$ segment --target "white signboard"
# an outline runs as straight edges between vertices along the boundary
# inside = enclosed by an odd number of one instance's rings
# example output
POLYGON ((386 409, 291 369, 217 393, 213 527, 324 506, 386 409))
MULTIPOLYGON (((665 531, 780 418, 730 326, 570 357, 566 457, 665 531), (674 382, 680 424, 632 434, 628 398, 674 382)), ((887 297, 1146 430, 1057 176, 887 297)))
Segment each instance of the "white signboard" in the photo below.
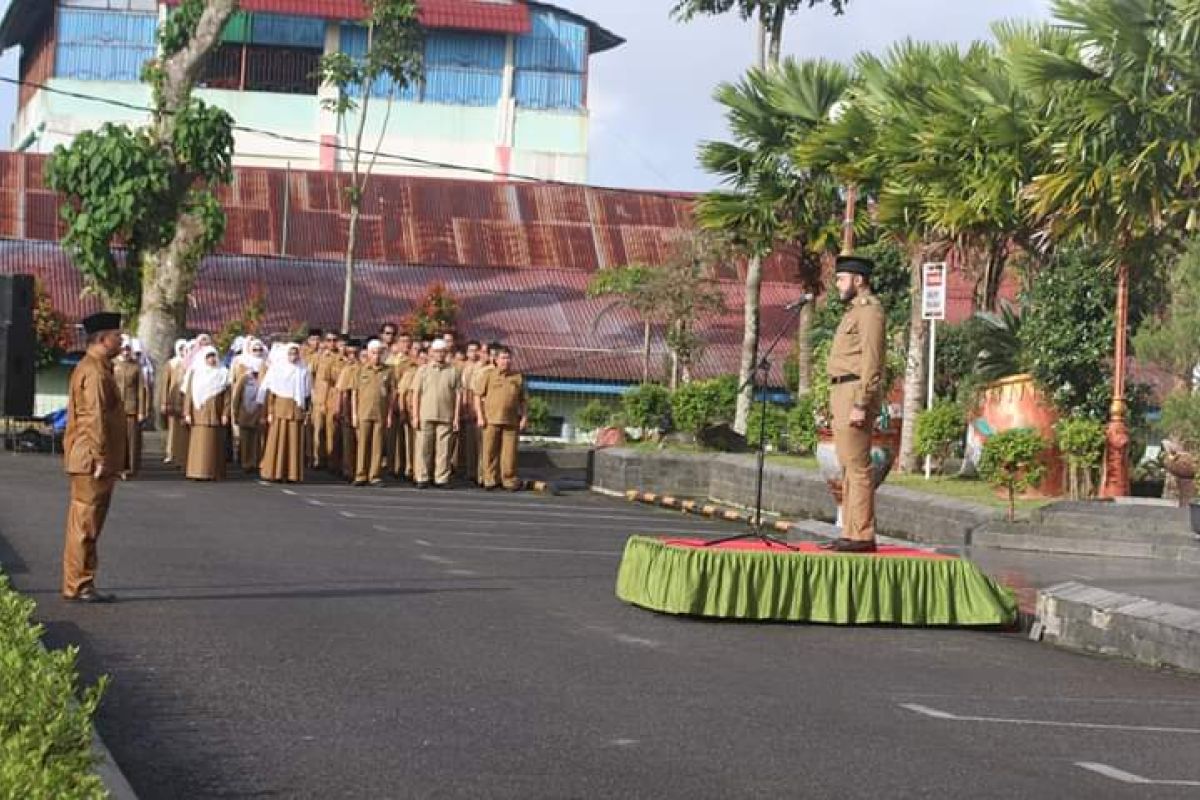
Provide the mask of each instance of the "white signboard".
POLYGON ((946 262, 924 264, 923 270, 922 317, 926 320, 945 320, 947 295, 946 286, 946 262))

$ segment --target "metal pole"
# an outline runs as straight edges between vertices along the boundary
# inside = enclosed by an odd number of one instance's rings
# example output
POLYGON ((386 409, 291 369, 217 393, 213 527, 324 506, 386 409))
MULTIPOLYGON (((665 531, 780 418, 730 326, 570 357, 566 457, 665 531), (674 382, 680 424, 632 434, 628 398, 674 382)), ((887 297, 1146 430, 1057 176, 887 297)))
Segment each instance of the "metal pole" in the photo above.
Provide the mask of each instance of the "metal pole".
MULTIPOLYGON (((926 410, 932 409, 935 399, 936 351, 936 319, 930 319, 929 354, 927 369, 928 375, 927 397, 926 410)), ((925 476, 926 481, 930 479, 932 470, 932 459, 930 455, 926 455, 924 464, 925 476)))

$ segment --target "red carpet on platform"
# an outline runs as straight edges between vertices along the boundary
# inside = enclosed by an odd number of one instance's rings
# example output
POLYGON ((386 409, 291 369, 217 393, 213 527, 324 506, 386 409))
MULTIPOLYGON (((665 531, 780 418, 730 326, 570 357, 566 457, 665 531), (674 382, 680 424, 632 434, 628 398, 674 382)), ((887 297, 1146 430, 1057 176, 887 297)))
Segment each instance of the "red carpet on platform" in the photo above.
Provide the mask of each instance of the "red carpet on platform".
POLYGON ((854 555, 865 557, 951 559, 957 557, 927 550, 909 547, 888 545, 879 545, 875 553, 844 554, 822 549, 818 542, 789 542, 787 547, 776 543, 756 538, 741 539, 719 544, 709 547, 706 540, 695 538, 680 538, 662 537, 662 541, 669 546, 750 552, 760 552, 767 551, 783 555, 792 554, 821 555, 827 556, 854 555))

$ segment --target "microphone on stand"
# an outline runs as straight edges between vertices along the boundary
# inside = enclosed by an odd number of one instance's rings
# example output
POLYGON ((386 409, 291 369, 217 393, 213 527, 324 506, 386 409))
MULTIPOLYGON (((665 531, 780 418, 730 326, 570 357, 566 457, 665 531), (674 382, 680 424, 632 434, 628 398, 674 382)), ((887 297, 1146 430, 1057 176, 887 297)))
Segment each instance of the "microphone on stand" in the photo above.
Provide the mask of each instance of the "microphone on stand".
POLYGON ((795 301, 784 306, 785 311, 793 311, 802 307, 812 302, 815 298, 814 293, 805 293, 795 301))

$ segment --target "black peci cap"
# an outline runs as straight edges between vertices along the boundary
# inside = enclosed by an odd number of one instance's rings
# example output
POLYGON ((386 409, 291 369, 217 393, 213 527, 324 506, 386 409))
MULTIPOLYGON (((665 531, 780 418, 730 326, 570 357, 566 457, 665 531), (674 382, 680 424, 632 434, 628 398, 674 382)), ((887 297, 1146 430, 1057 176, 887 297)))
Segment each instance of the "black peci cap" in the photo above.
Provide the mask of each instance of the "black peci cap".
POLYGON ((870 278, 875 268, 874 262, 870 259, 858 256, 850 255, 846 256, 838 256, 836 263, 835 273, 847 273, 860 275, 866 278, 870 278))
POLYGON ((81 321, 86 334, 91 335, 105 331, 115 331, 121 329, 121 314, 114 312, 101 312, 90 315, 81 321))

